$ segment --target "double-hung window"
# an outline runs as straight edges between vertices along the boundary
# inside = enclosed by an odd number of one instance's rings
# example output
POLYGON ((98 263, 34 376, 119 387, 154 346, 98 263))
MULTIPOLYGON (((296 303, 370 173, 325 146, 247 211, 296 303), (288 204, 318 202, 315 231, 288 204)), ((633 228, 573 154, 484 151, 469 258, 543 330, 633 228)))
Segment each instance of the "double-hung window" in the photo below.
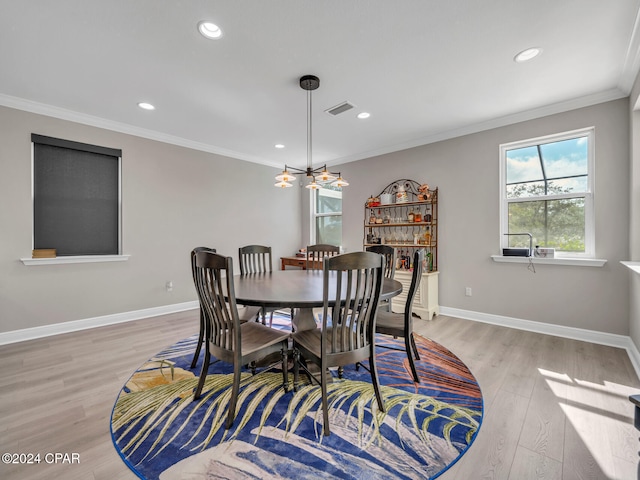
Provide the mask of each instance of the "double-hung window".
POLYGON ((530 248, 528 233, 532 234, 532 247, 554 248, 556 257, 572 257, 593 258, 595 254, 593 201, 594 129, 588 128, 570 132, 500 145, 501 199, 501 247, 517 247, 530 248))
POLYGON ((342 245, 342 189, 339 187, 334 187, 326 185, 321 188, 316 190, 312 190, 312 243, 321 244, 342 245))

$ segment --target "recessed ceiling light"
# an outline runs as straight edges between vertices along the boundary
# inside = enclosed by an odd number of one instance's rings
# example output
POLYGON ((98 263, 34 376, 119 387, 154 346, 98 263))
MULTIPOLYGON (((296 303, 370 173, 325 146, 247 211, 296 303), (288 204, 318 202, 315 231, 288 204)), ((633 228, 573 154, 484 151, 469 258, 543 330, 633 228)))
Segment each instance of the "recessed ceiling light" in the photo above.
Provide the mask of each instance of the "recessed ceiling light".
POLYGON ((534 48, 529 48, 519 53, 514 57, 514 61, 518 63, 525 62, 532 59, 536 57, 542 53, 542 49, 537 47, 532 47, 534 48))
POLYGON ((198 22, 198 29, 201 34, 205 37, 211 39, 219 39, 222 35, 222 30, 218 26, 213 23, 205 21, 198 22))
POLYGON ((362 112, 357 115, 357 118, 361 119, 365 119, 370 117, 370 113, 366 112, 362 112))
POLYGON ((285 148, 285 145, 281 144, 275 144, 274 147, 278 149, 282 149, 285 148))
POLYGON ((139 102, 137 105, 141 108, 147 110, 155 110, 154 104, 153 106, 152 104, 145 102, 139 102))

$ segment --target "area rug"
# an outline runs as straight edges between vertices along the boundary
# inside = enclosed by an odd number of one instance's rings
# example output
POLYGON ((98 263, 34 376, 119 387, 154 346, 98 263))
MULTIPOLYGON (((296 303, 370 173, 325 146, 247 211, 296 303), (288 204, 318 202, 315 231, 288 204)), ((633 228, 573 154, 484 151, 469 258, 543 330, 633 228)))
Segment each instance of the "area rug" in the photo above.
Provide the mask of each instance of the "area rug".
MULTIPOLYGON (((304 384, 295 392, 282 389, 282 371, 273 367, 258 370, 254 377, 249 369, 243 375, 235 422, 230 430, 225 430, 226 408, 231 388, 232 368, 220 361, 210 367, 201 398, 194 402, 192 398, 201 367, 202 355, 195 369, 189 368, 197 340, 196 334, 167 348, 142 365, 122 388, 112 412, 111 431, 115 448, 129 468, 140 478, 166 480, 183 479, 310 479, 331 478, 354 479, 435 479, 457 461, 471 445, 479 430, 483 414, 483 402, 480 388, 470 371, 455 355, 442 346, 426 338, 415 336, 421 360, 415 362, 421 383, 413 383, 405 353, 379 347, 376 358, 386 412, 379 411, 368 372, 365 368, 345 367, 342 379, 332 370, 333 381, 329 386, 331 436, 323 437, 320 388, 301 375, 304 384)), ((403 346, 401 341, 378 335, 377 344, 403 346)), ((274 319, 275 328, 288 328, 288 317, 277 315, 274 319)))

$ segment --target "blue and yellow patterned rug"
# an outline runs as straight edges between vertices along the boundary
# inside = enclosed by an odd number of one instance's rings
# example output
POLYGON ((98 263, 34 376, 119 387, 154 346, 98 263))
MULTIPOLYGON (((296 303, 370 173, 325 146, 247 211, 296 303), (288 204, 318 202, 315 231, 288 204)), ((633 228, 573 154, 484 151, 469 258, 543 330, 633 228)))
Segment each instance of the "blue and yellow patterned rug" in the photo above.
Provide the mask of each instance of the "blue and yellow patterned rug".
MULTIPOLYGON (((173 345, 155 356, 140 367, 121 390, 112 413, 111 432, 116 449, 129 468, 141 478, 166 480, 181 479, 310 479, 331 478, 354 479, 395 479, 436 478, 458 460, 474 441, 482 421, 483 403, 480 388, 468 368, 446 348, 426 338, 415 336, 421 359, 415 363, 422 383, 416 384, 412 381, 405 353, 379 348, 376 356, 386 413, 378 411, 369 374, 365 368, 345 367, 343 380, 334 371, 334 381, 329 386, 331 436, 323 437, 319 386, 308 384, 286 394, 282 388, 282 372, 278 369, 244 373, 235 422, 230 430, 223 429, 232 375, 230 366, 221 362, 212 364, 200 399, 194 403, 192 396, 200 372, 202 357, 193 371, 189 368, 197 339, 196 335, 173 345)), ((402 345, 401 341, 379 335, 378 343, 402 345)), ((274 316, 274 324, 288 329, 286 316, 274 316)))

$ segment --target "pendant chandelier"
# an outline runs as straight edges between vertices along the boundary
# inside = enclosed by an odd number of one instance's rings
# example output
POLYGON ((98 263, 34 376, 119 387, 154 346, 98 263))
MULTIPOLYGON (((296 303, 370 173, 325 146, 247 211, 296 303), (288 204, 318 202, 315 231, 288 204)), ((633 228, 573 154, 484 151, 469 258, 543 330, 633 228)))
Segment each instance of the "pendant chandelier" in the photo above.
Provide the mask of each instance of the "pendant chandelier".
POLYGON ((328 172, 326 165, 313 169, 312 163, 312 91, 319 87, 319 78, 312 75, 305 75, 300 78, 300 87, 307 92, 307 161, 305 170, 285 165, 283 172, 274 178, 279 182, 275 183, 275 187, 286 188, 293 186, 291 182, 296 179, 295 175, 304 175, 312 180, 305 188, 316 190, 320 188, 326 183, 331 182, 330 185, 337 187, 342 187, 350 185, 342 178, 340 173, 328 172))

